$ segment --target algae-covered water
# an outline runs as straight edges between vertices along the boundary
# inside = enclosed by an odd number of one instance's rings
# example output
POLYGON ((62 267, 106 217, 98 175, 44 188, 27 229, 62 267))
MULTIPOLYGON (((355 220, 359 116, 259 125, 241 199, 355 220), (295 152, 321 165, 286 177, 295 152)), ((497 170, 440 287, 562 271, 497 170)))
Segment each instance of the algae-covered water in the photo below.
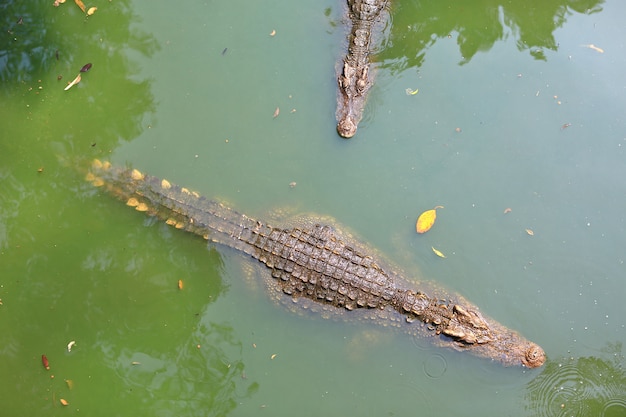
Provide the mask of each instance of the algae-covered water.
POLYGON ((94 0, 95 13, 88 17, 70 0, 54 8, 52 1, 2 2, 0 50, 0 371, 0 415, 183 416, 326 416, 437 415, 484 416, 618 416, 626 414, 625 329, 626 98, 625 4, 619 0, 556 1, 391 1, 389 23, 378 38, 374 85, 357 136, 343 141, 335 134, 336 62, 345 51, 346 25, 342 1, 195 1, 166 3, 94 0), (233 251, 210 245, 139 214, 85 182, 83 168, 93 157, 133 167, 222 200, 253 217, 274 219, 305 213, 331 216, 417 280, 430 280, 468 298, 485 313, 541 345, 549 357, 540 369, 509 368, 372 325, 337 322, 290 312, 270 300, 251 261, 233 251), (424 235, 414 233, 418 214, 441 204, 435 226, 424 235), (86 63, 93 64, 76 86, 64 91, 86 63), (436 257, 433 246, 447 257, 436 257))

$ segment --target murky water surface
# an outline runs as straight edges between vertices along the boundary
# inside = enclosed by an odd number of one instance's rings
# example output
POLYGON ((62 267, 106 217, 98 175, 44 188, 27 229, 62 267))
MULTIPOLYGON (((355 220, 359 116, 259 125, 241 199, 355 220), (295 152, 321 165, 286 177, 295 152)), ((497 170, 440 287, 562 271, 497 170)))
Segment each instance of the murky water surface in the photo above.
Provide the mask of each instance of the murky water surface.
POLYGON ((0 366, 2 415, 58 415, 243 416, 396 415, 619 416, 626 411, 625 328, 626 99, 625 5, 621 0, 553 1, 394 1, 390 7, 390 23, 379 37, 375 83, 357 136, 346 142, 335 134, 335 66, 345 47, 344 5, 339 0, 190 2, 97 1, 97 12, 87 19, 72 0, 55 8, 48 1, 4 2, 0 56, 2 138, 0 142, 0 366), (376 327, 291 314, 270 301, 248 259, 149 220, 87 184, 76 167, 95 157, 129 165, 228 202, 241 211, 263 219, 308 212, 332 216, 407 272, 411 279, 432 280, 467 297, 489 315, 543 346, 550 358, 542 369, 508 368, 376 327), (434 229, 421 236, 413 230, 418 213, 442 204, 434 229), (87 62, 94 64, 75 87, 63 90, 87 62), (50 371, 40 364, 46 354, 50 371), (447 256, 437 258, 431 246, 447 256))

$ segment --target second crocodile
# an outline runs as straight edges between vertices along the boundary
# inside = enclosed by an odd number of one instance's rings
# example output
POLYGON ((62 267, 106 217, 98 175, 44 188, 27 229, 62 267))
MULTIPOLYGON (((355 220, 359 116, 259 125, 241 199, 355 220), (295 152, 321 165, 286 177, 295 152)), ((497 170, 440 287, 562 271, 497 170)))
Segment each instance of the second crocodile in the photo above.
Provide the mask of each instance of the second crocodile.
POLYGON ((103 187, 135 209, 161 219, 170 225, 247 254, 267 266, 266 283, 279 300, 289 300, 289 305, 314 311, 324 310, 324 315, 342 318, 352 317, 397 327, 409 334, 431 337, 435 344, 475 354, 508 365, 519 365, 533 368, 541 366, 545 360, 544 350, 499 323, 482 315, 478 308, 459 295, 439 291, 430 293, 416 288, 416 284, 403 278, 391 268, 384 268, 370 255, 373 251, 339 230, 312 219, 301 222, 294 227, 274 227, 239 213, 217 202, 208 200, 196 193, 132 169, 122 169, 95 160, 87 179, 95 185, 103 187))
POLYGON ((369 57, 371 50, 372 27, 376 24, 387 5, 388 0, 348 0, 349 17, 352 24, 349 40, 347 54, 343 60, 343 64, 338 75, 338 87, 337 110, 336 116, 338 121, 337 128, 339 135, 345 138, 350 138, 356 133, 358 124, 361 120, 367 93, 372 83, 369 57))

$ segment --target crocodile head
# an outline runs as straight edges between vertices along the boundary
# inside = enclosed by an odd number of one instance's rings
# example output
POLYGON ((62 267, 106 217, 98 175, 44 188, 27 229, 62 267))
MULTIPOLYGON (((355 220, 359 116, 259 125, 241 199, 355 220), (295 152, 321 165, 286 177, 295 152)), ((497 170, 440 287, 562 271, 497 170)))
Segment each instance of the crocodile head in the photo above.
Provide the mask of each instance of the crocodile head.
POLYGON ((351 138, 356 133, 358 124, 361 120, 366 99, 366 95, 371 85, 372 81, 369 75, 369 63, 366 61, 355 64, 348 62, 344 62, 343 70, 338 77, 338 87, 337 110, 336 115, 338 122, 337 127, 337 131, 340 136, 344 138, 351 138))
POLYGON ((476 310, 458 305, 453 305, 451 319, 441 328, 441 333, 454 339, 457 343, 457 348, 473 350, 475 354, 501 362, 506 365, 520 365, 530 368, 542 366, 546 359, 545 353, 540 346, 527 340, 515 332, 492 320, 485 318, 476 310))

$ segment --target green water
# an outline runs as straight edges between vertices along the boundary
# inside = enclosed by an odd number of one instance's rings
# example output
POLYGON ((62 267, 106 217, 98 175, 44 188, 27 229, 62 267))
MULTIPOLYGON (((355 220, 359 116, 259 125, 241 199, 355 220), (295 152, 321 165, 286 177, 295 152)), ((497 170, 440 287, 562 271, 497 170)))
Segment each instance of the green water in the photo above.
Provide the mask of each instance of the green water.
POLYGON ((345 142, 335 134, 336 61, 343 52, 346 32, 342 4, 338 0, 133 3, 124 0, 94 2, 98 12, 87 19, 70 0, 57 8, 49 1, 3 2, 3 36, 0 42, 0 301, 0 415, 185 416, 453 415, 470 416, 620 416, 626 408, 625 327, 626 99, 624 5, 622 1, 493 1, 394 1, 377 58, 376 78, 357 137, 345 142), (432 280, 466 296, 490 316, 539 343, 549 355, 545 367, 534 370, 508 368, 371 326, 293 315, 270 301, 246 258, 158 224, 89 186, 73 166, 96 157, 132 166, 227 201, 241 211, 260 218, 276 216, 275 210, 331 215, 415 278, 432 280), (440 204, 436 226, 424 236, 413 231, 418 214, 440 204), (94 65, 71 90, 62 90, 88 61, 94 65), (433 255, 431 245, 446 254, 445 260, 433 255), (50 360, 49 372, 41 364, 42 353, 50 360))

